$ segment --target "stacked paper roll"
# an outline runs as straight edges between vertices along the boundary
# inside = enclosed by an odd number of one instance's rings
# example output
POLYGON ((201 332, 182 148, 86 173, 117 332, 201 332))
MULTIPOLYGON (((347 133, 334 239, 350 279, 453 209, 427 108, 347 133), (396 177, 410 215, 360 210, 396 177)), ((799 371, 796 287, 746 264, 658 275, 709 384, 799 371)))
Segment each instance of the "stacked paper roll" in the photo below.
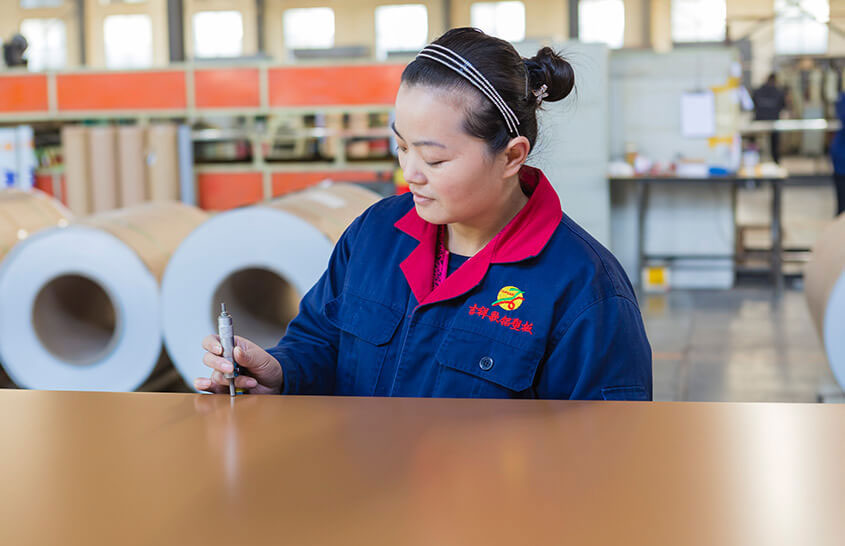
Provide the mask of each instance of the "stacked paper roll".
POLYGON ((11 190, 0 190, 0 261, 19 242, 24 240, 33 234, 45 228, 66 226, 72 218, 72 213, 68 210, 58 201, 38 190, 23 191, 10 189, 11 190))
POLYGON ((63 155, 65 164, 66 187, 68 207, 78 216, 132 206, 148 201, 166 201, 179 200, 180 192, 178 128, 176 124, 158 123, 146 128, 139 126, 65 126, 62 130, 63 155))
POLYGON ((111 126, 98 126, 89 128, 89 161, 91 192, 91 205, 94 213, 112 210, 117 208, 119 200, 118 196, 116 135, 115 128, 111 126))
POLYGON ((42 389, 127 391, 136 389, 150 376, 161 354, 159 279, 170 256, 184 238, 208 217, 201 210, 178 203, 155 203, 95 215, 65 228, 42 231, 15 247, 0 266, 0 359, 10 377, 21 387, 42 389))
POLYGON ((162 282, 162 322, 165 344, 172 361, 188 384, 196 377, 208 374, 208 370, 202 363, 201 341, 207 335, 216 332, 216 317, 223 300, 235 320, 235 333, 264 346, 272 346, 281 338, 289 321, 295 316, 300 297, 313 286, 325 269, 334 244, 353 220, 380 198, 376 193, 351 184, 336 184, 313 188, 264 204, 222 213, 207 221, 184 240, 168 263, 162 282))
POLYGON ((130 207, 145 202, 147 197, 146 171, 144 157, 145 152, 144 131, 141 126, 127 125, 118 127, 119 183, 120 207, 130 207))
POLYGON ((88 163, 88 146, 87 129, 82 126, 64 125, 61 130, 62 152, 65 169, 66 202, 70 210, 77 215, 85 215, 91 213, 90 188, 90 177, 88 163))
POLYGON ((148 181, 151 201, 179 200, 179 180, 177 126, 173 124, 156 124, 150 126, 147 131, 147 147, 148 181))
POLYGON ((810 312, 824 345, 830 366, 841 387, 845 390, 845 214, 838 217, 821 235, 813 249, 812 258, 805 272, 805 292, 810 312))

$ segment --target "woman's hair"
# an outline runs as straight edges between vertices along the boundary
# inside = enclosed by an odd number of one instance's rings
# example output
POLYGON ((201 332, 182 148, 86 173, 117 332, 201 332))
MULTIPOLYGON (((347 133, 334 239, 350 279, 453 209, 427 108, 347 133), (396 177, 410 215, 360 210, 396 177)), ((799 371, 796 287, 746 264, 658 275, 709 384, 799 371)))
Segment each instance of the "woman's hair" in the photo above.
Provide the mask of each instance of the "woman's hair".
MULTIPOLYGON (((570 64, 550 47, 543 47, 530 59, 522 58, 508 41, 489 36, 476 28, 455 28, 442 35, 434 43, 449 49, 467 60, 486 78, 519 120, 518 132, 527 138, 533 151, 537 137, 537 119, 536 112, 540 104, 535 93, 539 93, 543 85, 547 86, 544 100, 552 102, 561 100, 568 96, 574 87, 574 73, 570 64)), ((512 137, 501 112, 486 96, 460 74, 445 66, 428 58, 418 57, 404 69, 401 80, 403 84, 427 86, 473 94, 478 99, 468 104, 464 122, 464 130, 469 134, 486 141, 491 152, 498 153, 504 149, 512 137)))

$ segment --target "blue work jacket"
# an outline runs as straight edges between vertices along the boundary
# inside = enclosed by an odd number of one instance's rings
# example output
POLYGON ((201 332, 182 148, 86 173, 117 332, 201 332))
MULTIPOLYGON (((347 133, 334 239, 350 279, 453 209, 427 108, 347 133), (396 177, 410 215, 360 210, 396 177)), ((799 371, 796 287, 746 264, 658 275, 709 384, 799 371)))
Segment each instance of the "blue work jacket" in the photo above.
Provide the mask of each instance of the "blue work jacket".
POLYGON ((410 194, 386 198, 370 208, 352 223, 335 247, 326 271, 302 300, 299 313, 277 346, 267 350, 280 362, 284 373, 283 394, 313 394, 452 397, 644 400, 652 399, 652 370, 651 351, 632 286, 614 256, 561 211, 559 198, 545 176, 537 169, 523 167, 520 180, 530 199, 516 217, 486 246, 433 289, 437 227, 419 218, 410 194))

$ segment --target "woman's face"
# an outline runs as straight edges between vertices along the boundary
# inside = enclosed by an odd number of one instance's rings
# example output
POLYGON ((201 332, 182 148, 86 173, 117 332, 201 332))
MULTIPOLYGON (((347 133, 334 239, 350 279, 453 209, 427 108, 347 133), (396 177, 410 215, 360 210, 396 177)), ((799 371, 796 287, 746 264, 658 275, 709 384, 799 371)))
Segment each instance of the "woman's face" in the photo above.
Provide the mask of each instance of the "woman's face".
POLYGON ((396 101, 396 117, 394 127, 398 143, 399 162, 414 198, 416 209, 420 217, 433 224, 448 224, 457 223, 471 225, 482 223, 507 200, 506 181, 503 177, 505 158, 491 155, 485 142, 464 132, 465 101, 476 98, 450 95, 447 91, 425 86, 410 86, 403 84, 399 90, 396 101))

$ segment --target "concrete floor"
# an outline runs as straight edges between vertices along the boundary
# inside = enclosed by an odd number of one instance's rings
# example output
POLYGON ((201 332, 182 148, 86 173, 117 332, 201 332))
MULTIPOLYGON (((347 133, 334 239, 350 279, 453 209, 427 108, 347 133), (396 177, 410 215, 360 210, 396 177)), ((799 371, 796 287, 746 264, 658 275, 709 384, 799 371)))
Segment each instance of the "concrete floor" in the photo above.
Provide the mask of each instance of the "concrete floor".
POLYGON ((819 392, 839 391, 809 314, 803 292, 789 289, 780 301, 774 298, 769 287, 747 287, 726 291, 674 291, 664 295, 640 295, 640 301, 654 355, 654 400, 666 401, 795 402, 818 402, 819 392))

